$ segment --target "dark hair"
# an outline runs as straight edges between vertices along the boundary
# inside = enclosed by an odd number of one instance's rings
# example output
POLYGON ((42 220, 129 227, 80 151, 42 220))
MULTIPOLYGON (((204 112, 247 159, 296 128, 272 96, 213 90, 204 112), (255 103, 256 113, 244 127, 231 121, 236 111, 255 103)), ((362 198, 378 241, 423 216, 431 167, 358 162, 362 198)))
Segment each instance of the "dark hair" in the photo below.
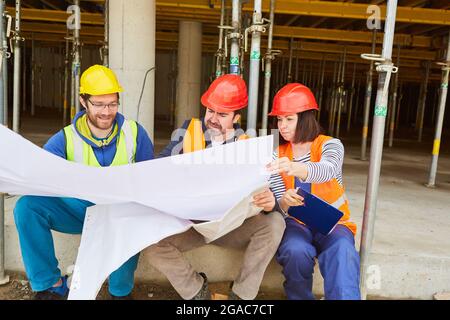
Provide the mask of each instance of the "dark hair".
MULTIPOLYGON (((295 132, 294 139, 291 143, 302 143, 311 142, 315 140, 319 135, 323 133, 323 129, 322 128, 317 120, 317 110, 309 110, 297 114, 298 118, 295 132)), ((287 143, 280 134, 279 136, 280 140, 280 145, 287 143)))
POLYGON ((80 96, 84 101, 86 103, 86 105, 91 96, 90 94, 81 94, 80 96))

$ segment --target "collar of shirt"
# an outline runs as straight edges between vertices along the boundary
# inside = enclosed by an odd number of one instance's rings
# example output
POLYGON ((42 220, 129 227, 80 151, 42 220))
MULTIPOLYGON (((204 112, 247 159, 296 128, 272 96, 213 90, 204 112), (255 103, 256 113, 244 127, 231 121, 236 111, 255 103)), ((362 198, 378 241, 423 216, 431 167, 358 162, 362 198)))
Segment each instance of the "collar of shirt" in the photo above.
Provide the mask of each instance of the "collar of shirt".
POLYGON ((106 138, 98 138, 94 136, 89 128, 87 121, 87 115, 85 114, 79 118, 76 124, 79 132, 90 141, 96 145, 96 146, 101 147, 108 145, 117 134, 118 132, 118 127, 116 122, 114 123, 113 128, 113 129, 106 138))

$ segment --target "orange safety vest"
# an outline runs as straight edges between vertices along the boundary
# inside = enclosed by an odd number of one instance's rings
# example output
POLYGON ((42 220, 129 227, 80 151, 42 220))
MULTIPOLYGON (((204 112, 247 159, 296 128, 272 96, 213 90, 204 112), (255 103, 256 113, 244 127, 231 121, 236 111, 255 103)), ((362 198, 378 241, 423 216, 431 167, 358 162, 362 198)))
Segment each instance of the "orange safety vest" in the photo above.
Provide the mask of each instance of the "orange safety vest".
MULTIPOLYGON (((345 194, 345 188, 339 184, 339 183, 335 177, 329 181, 324 183, 311 183, 311 193, 316 196, 325 201, 342 212, 344 214, 338 223, 349 228, 355 236, 356 234, 357 228, 355 223, 350 220, 349 202, 345 194)), ((313 142, 311 146, 311 162, 320 162, 322 153, 322 148, 324 143, 333 138, 325 135, 319 135, 313 142)), ((278 158, 287 157, 292 161, 293 155, 291 143, 287 143, 278 147, 278 158)), ((281 174, 286 189, 291 189, 295 188, 294 176, 289 176, 284 173, 281 174)), ((298 222, 303 224, 303 223, 294 218, 298 222)))
MULTIPOLYGON (((205 149, 206 147, 206 143, 201 119, 193 118, 188 125, 187 130, 184 136, 183 141, 183 153, 187 153, 205 149)), ((243 134, 238 137, 238 141, 250 138, 245 134, 243 134)))

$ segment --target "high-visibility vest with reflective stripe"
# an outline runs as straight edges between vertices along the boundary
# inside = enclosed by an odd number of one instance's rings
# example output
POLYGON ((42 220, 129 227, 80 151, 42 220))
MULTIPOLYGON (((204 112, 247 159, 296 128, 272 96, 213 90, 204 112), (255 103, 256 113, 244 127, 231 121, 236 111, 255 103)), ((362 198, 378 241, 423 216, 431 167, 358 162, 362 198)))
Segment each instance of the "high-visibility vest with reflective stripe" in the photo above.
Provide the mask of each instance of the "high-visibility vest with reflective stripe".
MULTIPOLYGON (((328 203, 339 210, 344 214, 338 223, 348 227, 355 236, 357 229, 356 224, 350 220, 349 202, 346 196, 344 187, 340 185, 336 178, 324 183, 311 183, 311 193, 328 203)), ((319 135, 313 142, 311 146, 311 162, 320 162, 322 153, 322 148, 324 143, 333 138, 325 135, 319 135)), ((287 157, 292 161, 293 155, 291 143, 287 143, 278 147, 278 158, 287 157)), ((295 188, 294 176, 289 176, 283 173, 281 175, 285 185, 286 189, 291 189, 295 188)), ((296 221, 301 222, 295 219, 296 221)))
MULTIPOLYGON (((190 122, 188 126, 185 134, 183 140, 183 153, 187 153, 205 149, 206 147, 206 142, 203 130, 202 121, 199 119, 193 118, 190 122)), ((243 134, 238 137, 238 140, 243 140, 249 138, 247 135, 243 134)))
MULTIPOLYGON (((95 155, 93 148, 80 137, 76 130, 75 126, 72 124, 64 128, 66 140, 66 148, 67 160, 85 164, 89 166, 100 167, 100 165, 95 155)), ((116 145, 117 150, 113 160, 111 166, 130 164, 135 162, 135 157, 136 151, 138 127, 136 122, 132 120, 125 120, 122 126, 116 145)))

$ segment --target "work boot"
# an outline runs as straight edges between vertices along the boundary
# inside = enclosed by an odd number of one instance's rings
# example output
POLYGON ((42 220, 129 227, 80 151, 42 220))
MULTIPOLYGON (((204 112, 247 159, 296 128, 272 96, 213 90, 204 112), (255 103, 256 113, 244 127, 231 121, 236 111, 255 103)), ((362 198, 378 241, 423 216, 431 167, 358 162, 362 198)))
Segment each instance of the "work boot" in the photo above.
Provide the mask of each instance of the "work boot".
POLYGON ((67 300, 68 295, 69 293, 69 289, 67 285, 67 276, 63 276, 65 277, 61 277, 62 283, 60 286, 56 287, 52 287, 46 290, 37 292, 33 298, 33 300, 67 300))
POLYGON ((193 300, 211 300, 211 293, 208 287, 208 284, 207 277, 204 273, 200 272, 199 274, 203 277, 204 281, 202 287, 198 293, 191 299, 193 300))

